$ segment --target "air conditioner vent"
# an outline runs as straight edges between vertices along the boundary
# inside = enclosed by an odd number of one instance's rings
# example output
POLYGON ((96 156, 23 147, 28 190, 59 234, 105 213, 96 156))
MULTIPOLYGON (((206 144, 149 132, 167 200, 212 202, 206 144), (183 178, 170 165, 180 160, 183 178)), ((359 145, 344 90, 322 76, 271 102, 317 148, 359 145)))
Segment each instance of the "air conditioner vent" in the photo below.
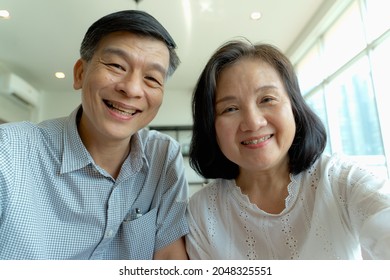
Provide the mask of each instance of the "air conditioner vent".
POLYGON ((27 105, 36 107, 38 105, 40 98, 40 93, 33 87, 27 82, 20 77, 13 73, 0 73, 0 93, 9 97, 20 101, 27 105))

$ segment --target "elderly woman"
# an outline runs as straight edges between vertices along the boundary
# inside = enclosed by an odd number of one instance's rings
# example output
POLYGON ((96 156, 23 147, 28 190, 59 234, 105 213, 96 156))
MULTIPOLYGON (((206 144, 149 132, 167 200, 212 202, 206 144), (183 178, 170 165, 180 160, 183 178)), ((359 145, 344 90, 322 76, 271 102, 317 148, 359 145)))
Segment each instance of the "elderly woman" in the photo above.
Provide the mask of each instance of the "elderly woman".
POLYGON ((212 56, 200 76, 193 95, 193 112, 194 124, 190 155, 191 166, 205 178, 215 179, 191 197, 187 215, 191 232, 186 238, 187 253, 191 259, 362 259, 362 249, 372 258, 390 259, 390 182, 376 177, 369 172, 337 155, 323 155, 326 144, 326 131, 320 120, 307 105, 302 97, 293 67, 287 57, 273 46, 265 44, 254 45, 243 40, 229 42, 220 47, 212 56))

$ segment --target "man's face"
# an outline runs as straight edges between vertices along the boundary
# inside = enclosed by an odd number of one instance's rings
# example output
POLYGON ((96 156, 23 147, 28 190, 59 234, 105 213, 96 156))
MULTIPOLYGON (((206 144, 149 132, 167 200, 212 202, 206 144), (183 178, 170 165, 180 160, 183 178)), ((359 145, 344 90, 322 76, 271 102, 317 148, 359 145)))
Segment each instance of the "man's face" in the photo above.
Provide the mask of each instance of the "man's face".
POLYGON ((144 37, 127 32, 116 32, 102 38, 90 62, 82 60, 77 61, 74 68, 74 89, 82 89, 82 102, 83 112, 79 127, 80 134, 83 139, 96 139, 110 143, 121 141, 128 142, 133 134, 150 123, 156 115, 163 99, 163 95, 169 63, 169 50, 163 42, 149 37, 144 37))

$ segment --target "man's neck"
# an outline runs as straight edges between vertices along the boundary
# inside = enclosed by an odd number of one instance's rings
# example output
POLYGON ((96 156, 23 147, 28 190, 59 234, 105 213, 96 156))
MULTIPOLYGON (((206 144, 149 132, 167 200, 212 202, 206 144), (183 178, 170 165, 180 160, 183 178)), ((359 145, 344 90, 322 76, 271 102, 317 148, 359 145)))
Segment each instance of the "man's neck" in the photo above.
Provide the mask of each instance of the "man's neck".
POLYGON ((105 144, 101 145, 91 145, 87 148, 92 157, 97 165, 98 165, 105 170, 115 179, 117 178, 120 172, 122 165, 126 159, 130 151, 130 143, 127 143, 127 145, 109 145, 105 144))

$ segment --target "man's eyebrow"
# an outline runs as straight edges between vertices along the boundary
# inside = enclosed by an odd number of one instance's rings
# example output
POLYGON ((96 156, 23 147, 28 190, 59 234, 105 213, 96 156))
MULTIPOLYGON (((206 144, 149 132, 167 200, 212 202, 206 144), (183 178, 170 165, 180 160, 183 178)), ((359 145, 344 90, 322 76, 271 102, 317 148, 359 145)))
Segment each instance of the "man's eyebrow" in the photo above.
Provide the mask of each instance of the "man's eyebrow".
POLYGON ((110 47, 107 47, 103 49, 103 53, 114 54, 125 57, 126 55, 125 51, 122 50, 122 49, 110 47))
MULTIPOLYGON (((130 56, 128 54, 123 50, 118 48, 108 47, 103 49, 103 54, 112 54, 117 55, 124 58, 124 59, 130 56)), ((148 67, 159 71, 165 78, 167 74, 167 69, 165 69, 165 67, 159 63, 153 62, 152 62, 148 64, 148 67)))

